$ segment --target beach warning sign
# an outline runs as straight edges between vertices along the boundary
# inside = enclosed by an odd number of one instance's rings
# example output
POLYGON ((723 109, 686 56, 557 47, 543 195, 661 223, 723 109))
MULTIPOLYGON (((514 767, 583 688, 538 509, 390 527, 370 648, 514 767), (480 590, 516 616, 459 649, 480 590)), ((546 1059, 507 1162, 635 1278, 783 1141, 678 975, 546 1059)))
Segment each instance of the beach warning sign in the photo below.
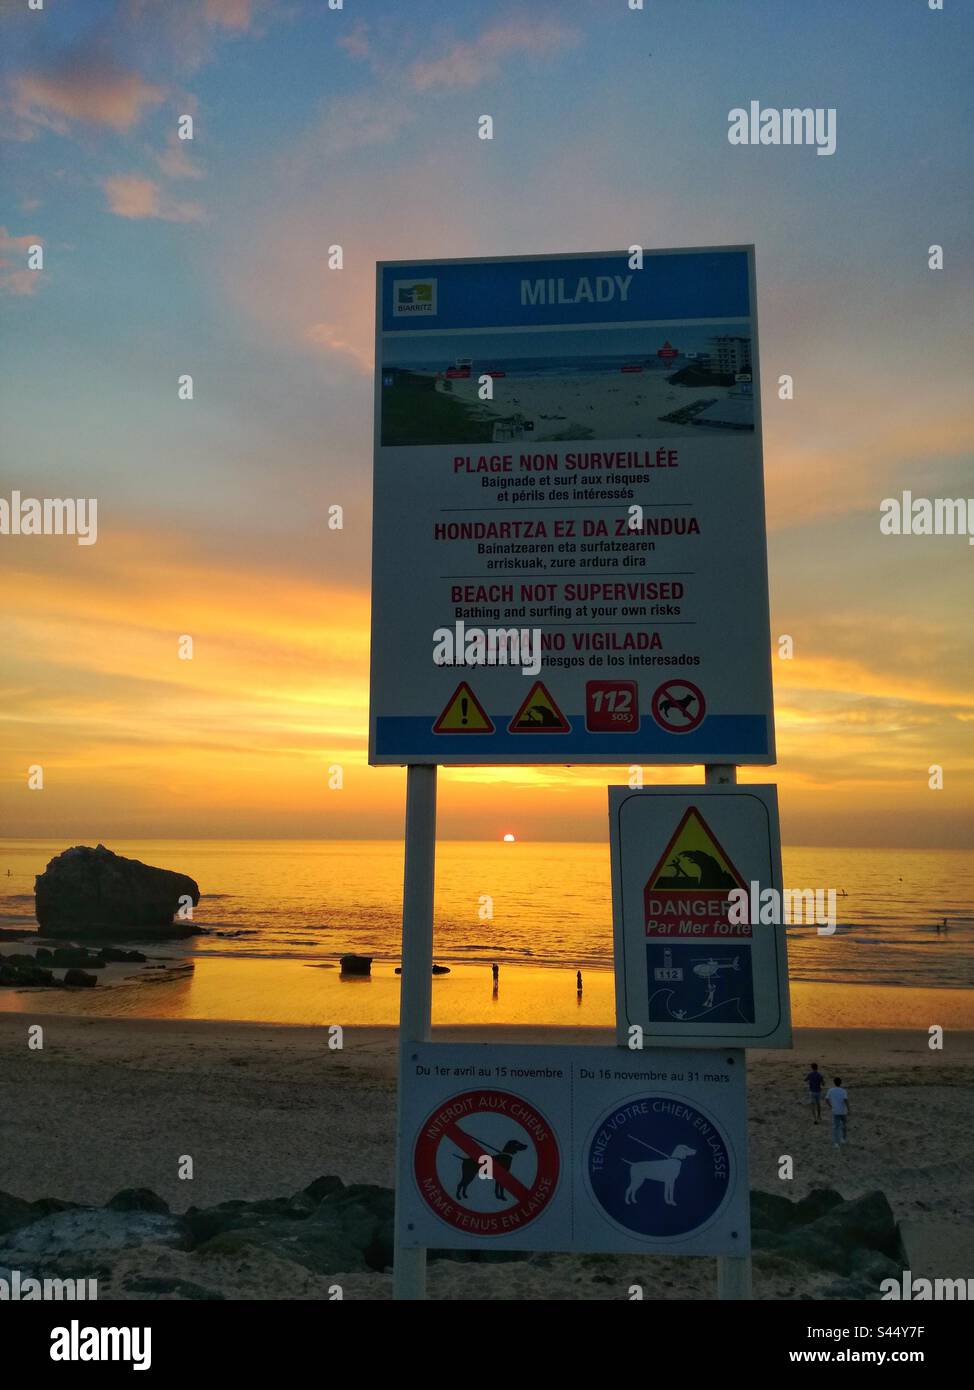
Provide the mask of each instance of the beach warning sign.
POLYGON ((433 732, 439 734, 491 734, 494 730, 494 725, 468 683, 462 681, 448 701, 433 727, 433 732))
POLYGON ((723 785, 640 789, 609 787, 610 831, 619 1042, 627 1042, 632 1024, 644 1028, 646 1045, 786 1047, 791 1045, 785 926, 756 911, 767 889, 783 903, 776 787, 723 785))
POLYGON ((369 763, 448 765, 771 763, 775 761, 754 254, 751 245, 644 251, 638 270, 627 251, 379 263, 377 270, 369 763))
POLYGON ((541 681, 536 681, 508 726, 511 733, 570 733, 570 725, 547 688, 541 681))
POLYGON ((685 812, 659 860, 647 878, 644 890, 645 929, 647 937, 723 934, 751 935, 750 924, 729 925, 729 895, 732 890, 748 888, 696 806, 690 806, 685 812))

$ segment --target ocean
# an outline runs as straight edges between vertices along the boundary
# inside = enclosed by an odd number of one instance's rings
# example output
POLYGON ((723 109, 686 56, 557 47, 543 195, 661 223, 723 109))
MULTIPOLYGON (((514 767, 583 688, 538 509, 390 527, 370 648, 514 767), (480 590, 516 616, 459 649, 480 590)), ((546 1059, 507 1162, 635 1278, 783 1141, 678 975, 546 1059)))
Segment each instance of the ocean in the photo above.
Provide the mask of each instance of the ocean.
MULTIPOLYGON (((202 934, 165 948, 169 954, 332 962, 347 951, 372 955, 379 962, 398 962, 403 858, 401 841, 113 840, 109 847, 121 854, 192 875, 204 895, 194 915, 202 934)), ((836 888, 838 928, 833 936, 819 936, 814 927, 789 927, 789 966, 793 981, 945 988, 974 986, 974 855, 966 851, 787 848, 782 852, 786 888, 836 888), (934 925, 946 917, 949 929, 938 933, 934 925)), ((575 969, 612 969, 612 940, 608 845, 588 843, 520 843, 441 841, 437 850, 435 955, 442 964, 520 964, 575 969)), ((66 847, 63 841, 5 840, 0 841, 0 927, 33 927, 33 881, 49 860, 66 847)))

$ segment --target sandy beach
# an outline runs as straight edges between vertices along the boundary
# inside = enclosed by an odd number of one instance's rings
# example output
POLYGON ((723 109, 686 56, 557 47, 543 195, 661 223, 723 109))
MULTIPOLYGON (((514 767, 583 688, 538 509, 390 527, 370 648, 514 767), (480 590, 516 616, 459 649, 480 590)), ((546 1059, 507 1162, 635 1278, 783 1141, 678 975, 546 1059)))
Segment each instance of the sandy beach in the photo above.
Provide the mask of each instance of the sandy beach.
POLYGON ((479 379, 475 371, 469 379, 438 380, 435 390, 465 405, 479 418, 487 420, 509 419, 515 413, 524 420, 519 437, 529 440, 643 438, 700 435, 710 432, 682 417, 688 407, 726 401, 732 388, 714 385, 700 387, 671 384, 663 372, 648 370, 630 373, 526 377, 512 376, 495 381, 493 401, 482 401, 479 396, 479 379), (675 413, 681 416, 677 421, 662 418, 675 413))
MULTIPOLYGON (((0 1014, 0 1106, 4 1189, 26 1200, 48 1197, 101 1205, 122 1188, 147 1187, 179 1211, 230 1199, 252 1199, 289 1194, 327 1173, 348 1181, 393 1185, 396 1046, 392 1028, 347 1028, 342 1051, 330 1051, 323 1029, 166 1020, 0 1014), (45 1030, 43 1051, 27 1050, 27 1027, 40 1021, 45 1030), (196 1173, 190 1183, 177 1178, 177 1159, 192 1154, 196 1173)), ((794 1052, 749 1053, 750 1186, 797 1199, 815 1188, 834 1187, 847 1199, 877 1188, 885 1193, 897 1218, 940 1230, 945 1223, 970 1224, 974 1211, 974 1032, 947 1032, 943 1051, 929 1049, 925 1026, 914 1029, 798 1029, 794 1052), (825 1123, 815 1128, 802 1101, 802 1075, 813 1058, 829 1076, 840 1068, 854 1105, 848 1148, 833 1150, 825 1123), (794 1157, 794 1180, 778 1179, 779 1158, 794 1157)), ((548 1255, 496 1266, 434 1262, 429 1287, 433 1297, 620 1298, 634 1279, 645 1284, 647 1298, 712 1298, 715 1262, 708 1259, 548 1255)), ((238 1256, 207 1262, 207 1286, 231 1297, 324 1297, 329 1279, 238 1256)), ((101 1287, 106 1298, 132 1274, 188 1278, 192 1257, 178 1250, 149 1246, 116 1257, 101 1287)), ((759 1253, 755 1258, 755 1296, 766 1298, 814 1297, 829 1277, 759 1253)), ((489 1032, 493 1041, 609 1043, 608 1029, 505 1027, 489 1032)), ((355 1273, 341 1279, 346 1297, 385 1298, 391 1294, 391 1275, 355 1273)), ((436 1041, 484 1038, 483 1028, 436 1029, 436 1041)))

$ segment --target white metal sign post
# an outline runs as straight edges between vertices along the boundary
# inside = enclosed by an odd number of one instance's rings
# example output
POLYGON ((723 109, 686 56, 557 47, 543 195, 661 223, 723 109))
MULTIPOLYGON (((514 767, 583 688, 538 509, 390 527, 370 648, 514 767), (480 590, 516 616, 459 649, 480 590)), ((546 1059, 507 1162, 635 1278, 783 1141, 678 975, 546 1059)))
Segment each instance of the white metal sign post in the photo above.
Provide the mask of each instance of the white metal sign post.
MULTIPOLYGON (((397 1102, 397 1174, 401 1169, 404 1142, 403 1119, 404 1087, 408 1054, 412 1045, 429 1041, 431 1026, 431 987, 432 983, 437 767, 411 766, 407 773, 402 961, 397 1102)), ((401 1246, 402 1219, 398 1192, 396 1202, 394 1265, 394 1298, 406 1300, 426 1297, 426 1249, 401 1246)))

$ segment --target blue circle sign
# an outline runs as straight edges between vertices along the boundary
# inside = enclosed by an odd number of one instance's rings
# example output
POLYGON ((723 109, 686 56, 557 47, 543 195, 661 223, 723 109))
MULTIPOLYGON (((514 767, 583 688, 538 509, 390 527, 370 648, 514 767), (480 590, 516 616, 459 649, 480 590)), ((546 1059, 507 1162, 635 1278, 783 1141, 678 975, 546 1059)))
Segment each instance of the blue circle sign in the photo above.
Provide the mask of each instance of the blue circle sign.
POLYGON ((708 1225, 724 1205, 731 1188, 731 1149, 715 1122, 701 1110, 674 1094, 653 1094, 626 1100, 603 1115, 591 1133, 584 1162, 588 1187, 597 1205, 612 1222, 634 1235, 661 1239, 684 1237, 708 1225))

